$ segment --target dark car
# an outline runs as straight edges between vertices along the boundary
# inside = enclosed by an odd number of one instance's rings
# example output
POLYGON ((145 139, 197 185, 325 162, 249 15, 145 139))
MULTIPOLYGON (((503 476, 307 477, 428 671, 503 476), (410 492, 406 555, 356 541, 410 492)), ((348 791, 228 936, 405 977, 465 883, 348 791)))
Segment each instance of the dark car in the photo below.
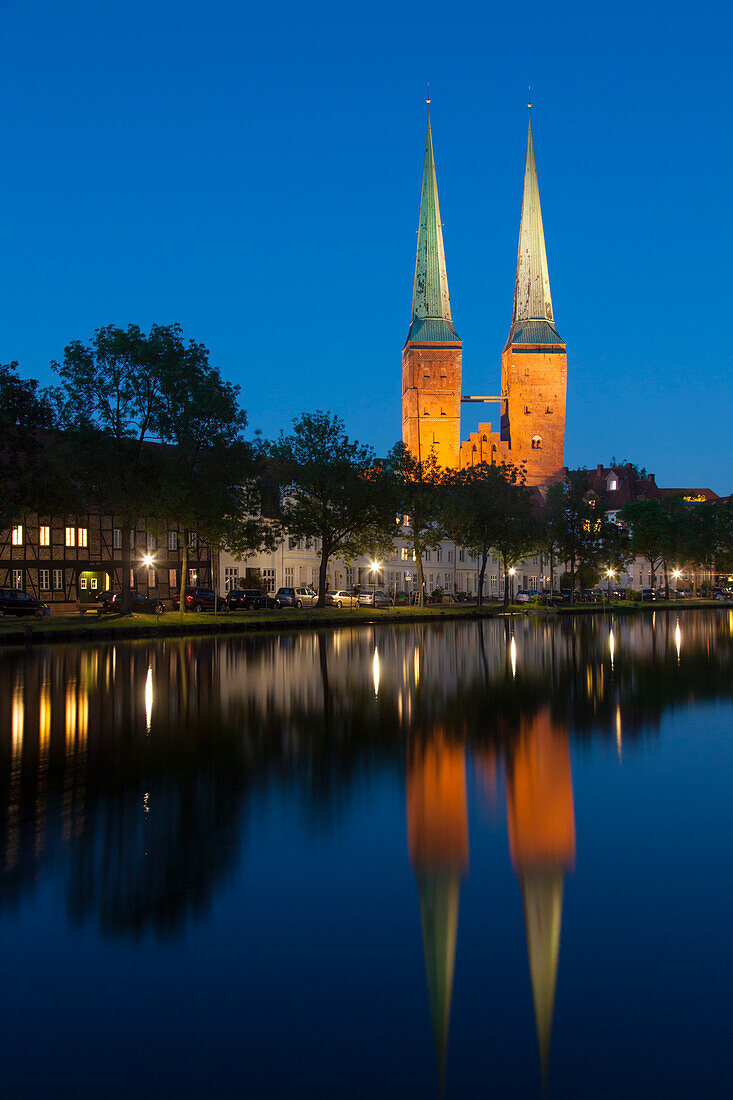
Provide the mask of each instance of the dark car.
MULTIPOLYGON (((130 593, 130 604, 131 612, 138 613, 163 614, 165 610, 163 603, 158 597, 147 596, 133 589, 130 593)), ((99 613, 122 613, 123 594, 119 592, 104 592, 99 595, 96 601, 99 613)))
MULTIPOLYGON (((221 610, 228 611, 227 599, 216 595, 213 589, 194 587, 186 589, 185 602, 186 610, 201 612, 206 611, 221 610)), ((180 610, 180 592, 174 592, 171 598, 175 610, 180 610)))
POLYGON ((307 606, 312 606, 316 604, 318 597, 316 592, 311 588, 307 586, 300 587, 280 587, 275 595, 275 606, 279 608, 282 607, 290 607, 301 608, 307 606))
POLYGON ((50 612, 49 606, 32 597, 23 591, 10 588, 2 588, 0 592, 0 618, 7 615, 40 617, 50 612))
POLYGON ((259 589, 232 589, 227 595, 226 600, 229 611, 271 608, 276 607, 275 597, 259 589))

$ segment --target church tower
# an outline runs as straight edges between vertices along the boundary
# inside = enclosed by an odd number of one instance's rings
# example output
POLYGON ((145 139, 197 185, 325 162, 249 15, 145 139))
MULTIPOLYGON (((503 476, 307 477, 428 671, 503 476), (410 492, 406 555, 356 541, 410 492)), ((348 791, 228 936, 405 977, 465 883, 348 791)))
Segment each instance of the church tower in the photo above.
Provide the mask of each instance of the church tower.
POLYGON ((530 114, 527 147, 512 324, 502 356, 502 394, 501 439, 508 444, 513 464, 526 463, 527 485, 539 485, 558 478, 564 465, 564 446, 566 391, 566 347, 555 326, 554 321, 538 185, 531 119, 530 114))
POLYGON ((451 468, 458 466, 460 442, 461 342, 452 324, 429 112, 427 130, 413 295, 411 324, 403 351, 403 395, 402 399, 403 441, 413 455, 423 461, 433 452, 440 466, 451 468))

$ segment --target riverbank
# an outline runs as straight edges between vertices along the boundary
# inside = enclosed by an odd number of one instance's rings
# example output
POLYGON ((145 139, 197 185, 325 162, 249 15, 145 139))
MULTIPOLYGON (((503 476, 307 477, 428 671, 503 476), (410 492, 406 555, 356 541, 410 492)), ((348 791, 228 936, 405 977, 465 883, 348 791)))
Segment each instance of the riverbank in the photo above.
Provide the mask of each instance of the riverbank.
POLYGON ((0 630, 0 645, 43 644, 84 640, 151 638, 181 635, 201 635, 296 630, 390 623, 427 622, 488 618, 500 616, 520 617, 533 616, 546 617, 579 614, 605 614, 625 615, 687 611, 733 606, 708 599, 647 603, 620 602, 567 605, 557 608, 534 608, 522 603, 505 609, 500 604, 424 607, 398 607, 376 612, 372 609, 321 609, 242 612, 215 616, 210 613, 187 613, 183 622, 175 612, 159 617, 134 614, 120 618, 72 615, 34 620, 3 621, 0 630))

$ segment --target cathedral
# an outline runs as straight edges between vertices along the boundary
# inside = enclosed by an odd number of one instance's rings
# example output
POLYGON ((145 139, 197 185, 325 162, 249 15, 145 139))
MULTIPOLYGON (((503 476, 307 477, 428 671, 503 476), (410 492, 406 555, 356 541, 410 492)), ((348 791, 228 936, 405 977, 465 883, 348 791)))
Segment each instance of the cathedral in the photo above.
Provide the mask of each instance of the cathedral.
POLYGON ((531 118, 529 124, 512 321, 502 356, 501 389, 499 396, 480 399, 500 404, 500 428, 494 432, 490 423, 482 423, 461 442, 461 400, 461 380, 462 342, 452 322, 430 120, 428 115, 411 322, 403 352, 403 441, 414 455, 424 461, 432 451, 441 467, 461 468, 482 462, 523 464, 528 486, 543 486, 559 478, 563 469, 566 395, 566 348, 554 323, 536 167, 531 118))

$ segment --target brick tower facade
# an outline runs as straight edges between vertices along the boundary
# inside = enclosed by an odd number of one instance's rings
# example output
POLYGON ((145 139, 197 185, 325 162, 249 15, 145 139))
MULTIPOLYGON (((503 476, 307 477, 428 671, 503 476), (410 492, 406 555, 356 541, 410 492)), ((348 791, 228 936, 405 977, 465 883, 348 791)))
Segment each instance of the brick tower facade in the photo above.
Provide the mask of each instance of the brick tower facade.
POLYGON ((452 324, 430 121, 428 117, 413 295, 411 324, 403 351, 403 385, 402 402, 403 440, 414 456, 424 462, 432 451, 441 467, 455 467, 459 465, 461 378, 461 341, 452 324))

